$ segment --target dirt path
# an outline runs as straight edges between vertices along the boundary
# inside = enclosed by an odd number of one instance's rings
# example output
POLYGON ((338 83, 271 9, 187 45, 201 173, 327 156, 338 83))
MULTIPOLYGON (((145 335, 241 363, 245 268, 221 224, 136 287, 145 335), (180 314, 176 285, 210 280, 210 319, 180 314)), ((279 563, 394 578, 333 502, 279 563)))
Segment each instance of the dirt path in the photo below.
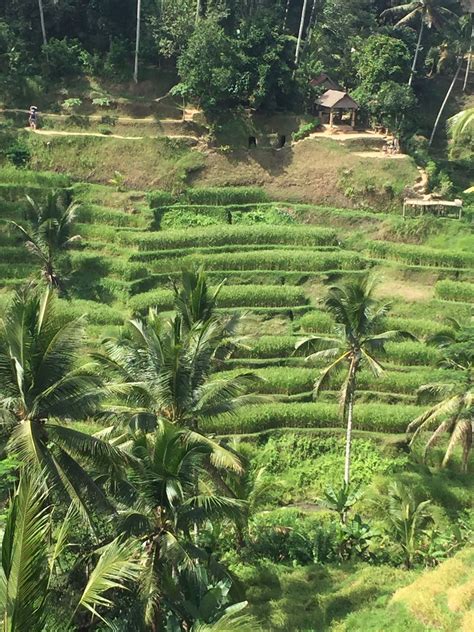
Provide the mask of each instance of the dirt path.
POLYGON ((90 137, 111 138, 115 138, 125 140, 142 140, 145 138, 160 138, 162 137, 178 139, 189 139, 198 142, 200 140, 197 136, 187 135, 172 135, 168 134, 160 136, 126 136, 115 134, 104 134, 93 132, 78 132, 54 130, 49 130, 41 129, 33 130, 24 127, 25 131, 41 135, 52 136, 83 136, 90 137))
MULTIPOLYGON (((119 116, 115 119, 117 123, 136 123, 147 124, 170 123, 179 124, 183 122, 182 118, 177 119, 167 118, 163 118, 157 119, 152 116, 144 117, 140 118, 124 116, 119 116)), ((44 112, 41 112, 40 115, 63 122, 69 118, 70 114, 60 114, 44 112)), ((101 121, 103 117, 109 115, 113 116, 113 111, 106 112, 102 115, 92 114, 84 114, 89 120, 96 121, 101 121)), ((28 116, 30 110, 16 109, 10 109, 0 109, 0 113, 11 113, 24 114, 28 116)))
POLYGON ((363 151, 361 152, 354 152, 354 155, 361 157, 367 158, 384 159, 405 159, 409 157, 405 154, 392 154, 381 151, 363 151))

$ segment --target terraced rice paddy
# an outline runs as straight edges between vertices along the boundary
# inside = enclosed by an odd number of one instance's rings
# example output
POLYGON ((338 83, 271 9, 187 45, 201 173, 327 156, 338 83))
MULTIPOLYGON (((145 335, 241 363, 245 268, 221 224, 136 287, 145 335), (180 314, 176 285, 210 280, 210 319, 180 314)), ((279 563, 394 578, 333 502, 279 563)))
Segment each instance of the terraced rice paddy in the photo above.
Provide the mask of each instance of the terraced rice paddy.
MULTIPOLYGON (((317 402, 312 401, 312 385, 319 366, 309 365, 294 344, 304 332, 327 333, 335 326, 330 317, 320 309, 328 285, 345 277, 371 270, 381 277, 380 293, 393 303, 385 327, 409 330, 419 340, 390 343, 382 360, 387 372, 379 380, 365 370, 359 375, 355 428, 361 431, 399 433, 423 409, 417 397, 417 387, 428 382, 452 379, 449 370, 438 368, 439 350, 424 343, 430 335, 451 330, 448 316, 466 320, 471 317, 474 300, 474 255, 467 251, 446 250, 377 239, 378 232, 387 216, 375 212, 314 207, 269 201, 259 189, 195 189, 178 198, 166 193, 119 192, 113 187, 73 183, 61 175, 20 172, 19 177, 6 170, 0 177, 0 217, 21 222, 25 212, 25 194, 41 200, 52 187, 62 189, 65 196, 80 201, 76 229, 81 238, 63 260, 69 295, 60 302, 71 314, 87 314, 90 335, 95 344, 104 336, 117 332, 129 318, 145 313, 152 306, 165 313, 172 309, 171 279, 176 278, 183 267, 205 266, 212 283, 226 282, 219 297, 219 308, 226 312, 239 311, 243 316, 241 331, 246 341, 226 362, 223 370, 237 372, 252 369, 261 379, 257 390, 272 397, 272 402, 245 407, 234 417, 215 418, 207 429, 219 434, 252 433, 285 427, 315 429, 338 428, 341 422, 336 393, 342 382, 336 377, 317 402)), ((37 274, 37 265, 16 232, 4 225, 0 233, 0 304, 5 305, 11 293, 37 274)))

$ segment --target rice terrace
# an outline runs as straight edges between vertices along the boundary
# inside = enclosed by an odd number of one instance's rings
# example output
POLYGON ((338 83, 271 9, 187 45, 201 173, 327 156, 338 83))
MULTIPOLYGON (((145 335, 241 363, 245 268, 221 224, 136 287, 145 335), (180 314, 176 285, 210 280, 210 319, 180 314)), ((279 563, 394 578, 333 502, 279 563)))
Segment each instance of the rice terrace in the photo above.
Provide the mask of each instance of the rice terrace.
POLYGON ((469 632, 474 629, 474 466, 472 446, 474 423, 474 191, 473 2, 465 0, 227 0, 13 0, 0 6, 0 617, 2 632, 469 632))

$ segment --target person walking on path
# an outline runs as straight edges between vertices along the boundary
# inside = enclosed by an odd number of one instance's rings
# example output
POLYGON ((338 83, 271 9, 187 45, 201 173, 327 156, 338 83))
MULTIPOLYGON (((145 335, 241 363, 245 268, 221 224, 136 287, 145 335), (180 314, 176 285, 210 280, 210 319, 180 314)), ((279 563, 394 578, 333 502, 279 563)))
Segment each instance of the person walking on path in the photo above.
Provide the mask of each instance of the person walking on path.
POLYGON ((30 106, 29 113, 29 120, 28 118, 29 125, 32 130, 36 130, 37 128, 37 120, 38 108, 35 106, 30 106))

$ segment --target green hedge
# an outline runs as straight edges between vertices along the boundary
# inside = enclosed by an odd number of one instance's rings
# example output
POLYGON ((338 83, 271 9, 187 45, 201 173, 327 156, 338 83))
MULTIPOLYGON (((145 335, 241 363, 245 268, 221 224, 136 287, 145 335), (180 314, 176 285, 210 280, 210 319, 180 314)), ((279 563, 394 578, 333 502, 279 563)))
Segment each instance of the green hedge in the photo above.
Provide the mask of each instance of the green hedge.
POLYGON ((294 249, 281 250, 275 249, 274 250, 237 253, 201 254, 186 255, 182 257, 178 266, 175 258, 167 259, 162 259, 156 262, 156 268, 161 272, 174 272, 179 269, 202 265, 208 270, 280 270, 303 271, 307 272, 364 269, 367 263, 362 257, 354 253, 346 252, 318 252, 298 251, 294 249))
POLYGON ((244 244, 255 245, 275 244, 282 245, 295 245, 312 247, 337 245, 337 236, 334 230, 315 227, 307 227, 299 226, 290 228, 283 226, 260 225, 254 226, 239 225, 233 226, 211 226, 203 228, 144 233, 122 231, 118 236, 119 241, 124 244, 138 246, 140 250, 151 250, 172 249, 192 247, 212 247, 244 244))
POLYGON ((150 191, 147 195, 147 201, 151 209, 156 209, 174 204, 177 200, 176 196, 169 192, 161 190, 150 191))
MULTIPOLYGON (((206 432, 213 432, 222 434, 241 433, 251 433, 273 428, 283 428, 287 427, 304 428, 342 427, 341 409, 339 405, 319 402, 303 403, 285 403, 280 402, 247 406, 237 411, 233 416, 225 415, 201 422, 200 429, 206 432)), ((354 407, 354 428, 361 430, 394 433, 400 433, 405 432, 408 424, 424 411, 423 407, 408 405, 371 404, 359 404, 354 407)))
POLYGON ((367 247, 371 254, 383 258, 387 257, 410 264, 439 267, 464 268, 470 268, 474 267, 474 253, 461 251, 445 250, 440 250, 418 245, 414 246, 405 244, 379 241, 368 242, 367 247))
POLYGON ((202 204, 219 205, 223 206, 235 204, 245 204, 269 202, 269 197, 263 189, 258 187, 243 186, 241 187, 204 187, 187 189, 184 194, 184 198, 191 204, 202 204))
POLYGON ((465 282, 458 282, 446 280, 436 282, 435 292, 438 297, 445 300, 474 303, 474 284, 465 282))
MULTIPOLYGON (((218 307, 252 307, 256 306, 271 307, 289 307, 307 304, 308 300, 303 289, 290 286, 223 286, 219 294, 218 301, 218 307)), ((142 311, 154 305, 162 310, 173 309, 173 291, 164 289, 158 289, 133 296, 128 303, 134 311, 142 311)))

